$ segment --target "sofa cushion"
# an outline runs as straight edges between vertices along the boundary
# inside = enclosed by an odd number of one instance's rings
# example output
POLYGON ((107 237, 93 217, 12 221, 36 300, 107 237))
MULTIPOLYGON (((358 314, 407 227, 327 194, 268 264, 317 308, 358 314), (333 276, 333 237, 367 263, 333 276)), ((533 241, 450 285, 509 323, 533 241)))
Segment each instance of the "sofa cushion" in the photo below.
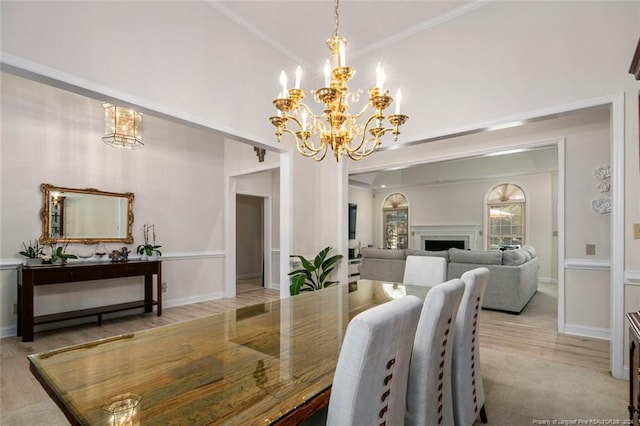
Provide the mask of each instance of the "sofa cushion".
POLYGON ((533 246, 529 245, 525 245, 522 247, 522 251, 523 250, 530 254, 530 259, 527 260, 537 257, 536 249, 533 246))
POLYGON ((400 250, 395 250, 372 248, 362 248, 361 252, 363 257, 383 259, 401 260, 405 260, 406 254, 404 249, 400 250))
POLYGON ((418 250, 412 249, 406 249, 406 256, 421 256, 438 257, 442 257, 446 259, 448 262, 449 258, 449 250, 435 251, 418 250))
POLYGON ((530 254, 526 250, 520 249, 513 250, 505 250, 503 253, 503 257, 502 264, 509 266, 517 266, 522 264, 530 260, 530 254))
POLYGON ((449 251, 450 262, 455 263, 463 263, 479 265, 501 265, 503 253, 502 251, 477 251, 463 250, 455 248, 451 248, 449 251))

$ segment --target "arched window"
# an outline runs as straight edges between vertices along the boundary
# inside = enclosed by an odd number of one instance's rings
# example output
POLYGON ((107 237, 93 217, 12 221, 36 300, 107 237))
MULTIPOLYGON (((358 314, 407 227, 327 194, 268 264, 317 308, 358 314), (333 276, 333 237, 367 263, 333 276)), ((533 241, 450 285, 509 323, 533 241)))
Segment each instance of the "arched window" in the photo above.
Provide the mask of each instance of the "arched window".
POLYGON ((389 249, 404 249, 408 248, 408 202, 405 196, 399 193, 393 193, 388 196, 383 204, 383 247, 389 249))
POLYGON ((499 249, 506 246, 520 246, 526 243, 525 239, 526 233, 525 224, 526 198, 523 190, 518 185, 507 183, 494 186, 489 192, 487 198, 487 216, 488 220, 487 235, 487 247, 491 250, 499 249))

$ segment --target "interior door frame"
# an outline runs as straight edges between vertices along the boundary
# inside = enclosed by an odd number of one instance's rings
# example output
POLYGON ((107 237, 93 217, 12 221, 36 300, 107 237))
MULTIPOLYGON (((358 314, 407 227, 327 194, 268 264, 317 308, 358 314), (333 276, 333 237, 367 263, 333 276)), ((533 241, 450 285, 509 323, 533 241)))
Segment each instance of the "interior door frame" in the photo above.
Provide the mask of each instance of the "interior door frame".
MULTIPOLYGON (((432 136, 426 135, 419 139, 402 144, 408 146, 491 130, 511 127, 529 122, 543 120, 563 114, 570 113, 593 107, 608 107, 610 111, 610 157, 612 173, 611 180, 611 194, 612 204, 610 234, 611 249, 610 254, 610 368, 613 378, 625 378, 624 361, 624 266, 625 248, 624 227, 625 197, 624 190, 625 164, 624 152, 625 148, 625 93, 621 92, 596 98, 588 99, 526 112, 495 120, 442 131, 432 136)), ((458 153, 454 155, 448 154, 430 157, 426 162, 424 158, 396 161, 383 167, 375 162, 362 167, 357 167, 349 172, 361 173, 374 172, 382 168, 410 166, 427 162, 434 162, 482 155, 485 151, 481 149, 458 153)), ((564 311, 565 300, 563 274, 558 275, 558 332, 565 332, 564 311)), ((564 243, 565 235, 560 233, 560 222, 565 220, 564 208, 558 215, 559 228, 558 243, 558 268, 564 270, 565 266, 564 243)), ((562 179, 562 184, 558 194, 558 206, 564 198, 564 176, 558 173, 558 184, 562 179)), ((519 148, 522 144, 514 143, 502 148, 519 148)), ((564 154, 562 154, 561 163, 564 164, 564 154)))
MULTIPOLYGON (((237 278, 236 261, 236 230, 237 226, 236 221, 236 198, 238 194, 259 197, 264 199, 263 206, 263 259, 264 269, 263 274, 264 288, 276 288, 272 281, 273 273, 271 265, 273 258, 271 247, 273 242, 272 235, 273 231, 272 227, 273 203, 272 204, 273 195, 250 191, 244 191, 238 192, 237 187, 237 180, 243 176, 247 176, 253 174, 277 169, 279 167, 274 167, 225 176, 227 190, 226 203, 225 250, 226 254, 225 261, 225 276, 224 297, 234 297, 236 294, 236 282, 237 278)), ((281 223, 284 218, 280 217, 281 223)), ((284 194, 287 197, 291 194, 284 194)), ((282 193, 280 197, 282 201, 282 193)))

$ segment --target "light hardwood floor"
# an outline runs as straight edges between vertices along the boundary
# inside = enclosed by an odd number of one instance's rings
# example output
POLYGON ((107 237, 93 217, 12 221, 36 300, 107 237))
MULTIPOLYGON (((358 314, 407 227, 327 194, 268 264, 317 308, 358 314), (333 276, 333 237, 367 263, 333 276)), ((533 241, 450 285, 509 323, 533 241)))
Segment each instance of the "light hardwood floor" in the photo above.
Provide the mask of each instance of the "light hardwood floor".
MULTIPOLYGON (((214 313, 278 299, 279 291, 260 288, 239 294, 234 298, 224 299, 165 309, 161 317, 148 314, 142 314, 104 321, 102 327, 92 324, 64 328, 36 333, 35 342, 23 342, 17 337, 11 337, 0 340, 0 424, 16 426, 40 424, 59 425, 66 424, 66 420, 30 372, 26 355, 115 335, 132 332, 200 317, 214 313)), ((609 372, 609 345, 608 341, 557 334, 556 328, 556 303, 555 286, 541 285, 541 289, 521 315, 515 315, 483 310, 481 314, 481 345, 482 349, 495 350, 570 365, 576 365, 603 372, 609 372)))
POLYGON ((236 293, 238 294, 246 292, 264 288, 262 284, 262 278, 251 278, 247 279, 241 279, 237 280, 236 285, 236 293))
POLYGON ((482 310, 480 331, 482 348, 493 349, 520 354, 533 358, 584 367, 607 373, 610 371, 609 340, 595 339, 557 333, 557 285, 544 283, 539 285, 538 291, 520 315, 514 315, 501 312, 482 310))

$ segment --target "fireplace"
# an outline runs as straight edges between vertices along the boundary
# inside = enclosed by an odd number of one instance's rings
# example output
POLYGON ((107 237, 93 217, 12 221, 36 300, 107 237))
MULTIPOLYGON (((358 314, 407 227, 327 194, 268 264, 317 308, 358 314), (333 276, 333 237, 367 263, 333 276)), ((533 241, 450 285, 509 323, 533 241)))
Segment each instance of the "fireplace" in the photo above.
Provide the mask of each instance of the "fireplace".
POLYGON ((412 247, 433 251, 444 250, 453 247, 470 250, 478 250, 481 243, 481 226, 477 224, 457 224, 453 225, 417 225, 411 226, 411 233, 413 241, 412 247))
POLYGON ((465 249, 465 240, 461 240, 459 239, 455 240, 449 239, 444 240, 438 239, 433 240, 429 239, 424 239, 424 250, 431 251, 438 251, 447 250, 451 248, 465 249))

